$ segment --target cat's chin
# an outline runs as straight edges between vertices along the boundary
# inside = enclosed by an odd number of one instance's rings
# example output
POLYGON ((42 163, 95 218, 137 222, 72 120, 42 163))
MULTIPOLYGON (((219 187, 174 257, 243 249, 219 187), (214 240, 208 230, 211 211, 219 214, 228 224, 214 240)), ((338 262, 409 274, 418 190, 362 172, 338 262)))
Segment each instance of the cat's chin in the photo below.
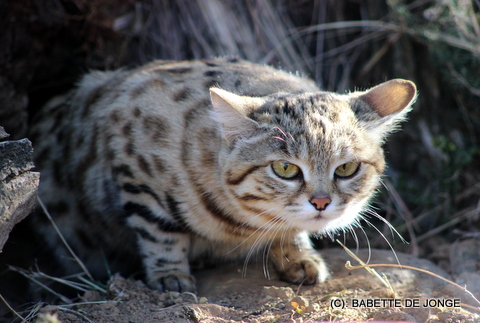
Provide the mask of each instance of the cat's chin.
POLYGON ((314 216, 307 217, 300 221, 294 223, 295 227, 303 231, 313 232, 317 232, 327 230, 337 225, 339 218, 337 217, 328 217, 321 213, 316 213, 314 216))
POLYGON ((352 209, 349 209, 339 213, 337 212, 316 212, 310 215, 305 217, 306 218, 300 222, 302 223, 295 223, 297 228, 310 232, 336 231, 343 228, 347 227, 353 223, 358 219, 358 214, 361 208, 356 208, 352 209))

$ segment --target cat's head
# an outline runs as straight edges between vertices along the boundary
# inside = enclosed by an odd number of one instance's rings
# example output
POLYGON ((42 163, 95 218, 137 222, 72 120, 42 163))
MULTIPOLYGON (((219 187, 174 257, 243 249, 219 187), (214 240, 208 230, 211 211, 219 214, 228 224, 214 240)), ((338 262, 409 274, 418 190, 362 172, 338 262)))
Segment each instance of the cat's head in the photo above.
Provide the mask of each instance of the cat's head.
POLYGON ((320 232, 331 232, 347 226, 354 222, 378 186, 385 166, 382 144, 385 138, 405 116, 416 96, 416 88, 412 82, 403 80, 391 80, 364 92, 356 92, 343 95, 327 92, 292 94, 278 94, 261 98, 240 96, 217 88, 211 89, 214 118, 220 123, 224 144, 221 151, 220 164, 225 190, 231 195, 233 203, 245 211, 235 216, 244 223, 257 228, 281 227, 320 232))

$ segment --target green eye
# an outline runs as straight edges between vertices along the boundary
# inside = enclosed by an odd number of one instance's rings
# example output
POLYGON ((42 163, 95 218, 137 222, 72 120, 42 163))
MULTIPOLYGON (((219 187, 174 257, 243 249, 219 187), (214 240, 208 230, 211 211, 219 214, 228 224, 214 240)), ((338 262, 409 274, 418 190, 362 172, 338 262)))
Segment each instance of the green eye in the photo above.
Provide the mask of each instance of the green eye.
POLYGON ((288 179, 292 179, 296 177, 300 172, 300 168, 297 166, 293 164, 291 164, 285 161, 276 161, 272 163, 272 168, 276 175, 280 177, 281 178, 288 179))
POLYGON ((335 169, 335 175, 339 178, 347 178, 354 175, 358 170, 360 166, 360 162, 350 162, 339 166, 335 169))

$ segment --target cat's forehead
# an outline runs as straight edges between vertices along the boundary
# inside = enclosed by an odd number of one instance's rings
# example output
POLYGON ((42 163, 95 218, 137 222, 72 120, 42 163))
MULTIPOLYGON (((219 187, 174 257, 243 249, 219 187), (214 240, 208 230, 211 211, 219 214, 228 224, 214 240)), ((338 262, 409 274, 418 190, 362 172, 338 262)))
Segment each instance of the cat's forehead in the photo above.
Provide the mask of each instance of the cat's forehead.
POLYGON ((339 136, 342 132, 350 133, 357 128, 356 118, 349 104, 349 101, 343 96, 327 92, 319 92, 317 93, 305 93, 293 95, 280 95, 264 105, 264 106, 253 113, 252 118, 260 123, 265 123, 276 126, 293 136, 307 137, 308 140, 326 140, 328 136, 339 136))
POLYGON ((319 92, 317 93, 308 93, 284 95, 279 95, 274 97, 261 108, 254 112, 252 117, 258 121, 263 122, 276 123, 287 128, 286 130, 305 129, 309 128, 313 125, 326 122, 339 123, 351 121, 354 115, 347 101, 343 96, 327 92, 319 92))
POLYGON ((359 126, 356 118, 345 96, 326 92, 279 96, 254 113, 254 119, 261 123, 267 123, 274 126, 279 132, 275 139, 280 138, 285 139, 284 151, 290 156, 301 159, 307 159, 317 162, 321 159, 328 163, 327 159, 354 158, 360 154, 365 141, 364 132, 359 126))

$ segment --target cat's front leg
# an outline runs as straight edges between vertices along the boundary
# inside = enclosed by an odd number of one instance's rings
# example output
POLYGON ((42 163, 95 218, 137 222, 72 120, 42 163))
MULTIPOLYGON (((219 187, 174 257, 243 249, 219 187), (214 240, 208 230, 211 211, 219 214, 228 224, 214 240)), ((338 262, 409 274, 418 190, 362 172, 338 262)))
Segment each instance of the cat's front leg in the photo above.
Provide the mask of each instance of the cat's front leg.
POLYGON ((162 211, 156 206, 157 212, 153 212, 149 206, 129 202, 124 206, 127 216, 127 224, 136 232, 139 250, 142 255, 147 284, 152 288, 162 291, 195 292, 195 279, 190 273, 190 269, 188 257, 190 245, 190 234, 178 223, 168 217, 168 213, 162 211))
POLYGON ((190 268, 188 260, 189 236, 185 234, 169 234, 161 237, 158 241, 152 241, 143 237, 139 237, 139 245, 143 258, 147 283, 150 287, 162 291, 195 292, 195 279, 190 273, 190 268))
POLYGON ((272 246, 271 253, 271 259, 280 275, 280 279, 286 281, 298 284, 302 284, 309 285, 326 280, 330 275, 328 268, 325 262, 319 253, 313 249, 307 233, 303 231, 289 239, 275 241, 272 246))

